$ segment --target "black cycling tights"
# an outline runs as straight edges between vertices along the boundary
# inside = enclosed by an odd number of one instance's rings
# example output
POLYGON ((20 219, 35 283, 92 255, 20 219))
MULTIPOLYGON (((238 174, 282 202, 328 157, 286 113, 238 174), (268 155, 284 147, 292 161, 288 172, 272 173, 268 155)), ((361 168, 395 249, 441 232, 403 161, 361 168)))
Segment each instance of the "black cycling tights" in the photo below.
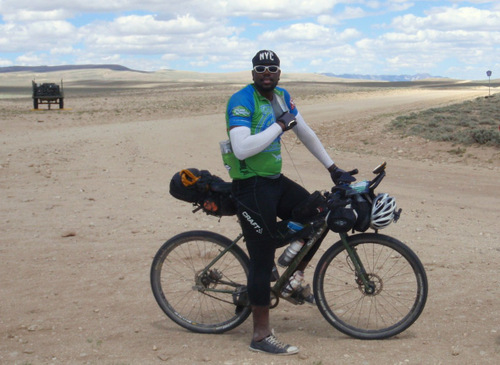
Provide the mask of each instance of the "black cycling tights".
POLYGON ((310 196, 306 189, 282 175, 275 179, 259 177, 233 181, 233 194, 238 204, 238 215, 250 257, 250 265, 247 285, 250 303, 257 306, 266 306, 270 304, 270 277, 274 261, 276 247, 279 242, 279 237, 277 229, 277 217, 283 220, 291 219, 292 209, 310 196))

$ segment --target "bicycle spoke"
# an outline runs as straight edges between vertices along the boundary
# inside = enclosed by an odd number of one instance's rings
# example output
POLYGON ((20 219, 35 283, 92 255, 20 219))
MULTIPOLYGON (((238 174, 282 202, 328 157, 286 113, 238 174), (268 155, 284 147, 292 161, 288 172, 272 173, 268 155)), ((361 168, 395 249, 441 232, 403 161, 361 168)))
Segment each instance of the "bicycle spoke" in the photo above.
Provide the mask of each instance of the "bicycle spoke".
POLYGON ((219 333, 235 327, 248 317, 250 310, 236 311, 236 306, 233 301, 232 293, 246 283, 248 259, 242 250, 236 246, 214 261, 231 242, 222 236, 207 231, 191 231, 174 237, 160 249, 153 262, 151 273, 152 288, 159 305, 168 316, 182 326, 194 331, 209 333, 219 333))
POLYGON ((417 258, 402 243, 386 236, 371 234, 364 234, 350 237, 356 242, 353 246, 364 269, 363 282, 354 271, 354 265, 344 246, 340 243, 329 249, 320 260, 315 275, 315 294, 319 297, 318 306, 321 312, 330 323, 341 331, 358 338, 384 338, 400 332, 413 323, 423 309, 427 291, 424 271, 417 258), (418 275, 414 268, 418 268, 418 275), (424 291, 420 288, 424 284, 424 291), (369 288, 365 286, 368 282, 369 288))

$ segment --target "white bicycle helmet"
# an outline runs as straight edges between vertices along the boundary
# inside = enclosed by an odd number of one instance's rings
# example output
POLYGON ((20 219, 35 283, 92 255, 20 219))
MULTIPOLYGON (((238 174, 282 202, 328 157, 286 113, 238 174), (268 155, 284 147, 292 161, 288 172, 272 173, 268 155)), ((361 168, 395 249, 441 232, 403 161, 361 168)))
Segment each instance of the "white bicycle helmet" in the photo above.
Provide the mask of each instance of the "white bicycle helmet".
POLYGON ((396 209, 396 202, 394 198, 385 193, 380 193, 374 200, 372 207, 370 226, 376 230, 381 229, 386 227, 393 221, 394 217, 394 213, 396 209))

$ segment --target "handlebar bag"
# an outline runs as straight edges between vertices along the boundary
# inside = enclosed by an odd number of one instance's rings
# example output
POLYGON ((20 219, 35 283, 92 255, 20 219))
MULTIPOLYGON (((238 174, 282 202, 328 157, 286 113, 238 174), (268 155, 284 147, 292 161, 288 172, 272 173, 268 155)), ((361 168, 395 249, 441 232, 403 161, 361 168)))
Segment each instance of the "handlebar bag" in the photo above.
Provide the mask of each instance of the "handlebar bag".
POLYGON ((360 194, 358 194, 353 196, 351 200, 353 209, 357 212, 357 217, 356 222, 353 229, 360 232, 364 232, 368 229, 370 225, 371 213, 372 204, 369 203, 367 199, 360 194))
POLYGON ((355 212, 353 208, 347 207, 339 206, 332 210, 328 217, 327 222, 329 229, 336 233, 340 233, 347 232, 353 228, 356 222, 357 217, 355 212))

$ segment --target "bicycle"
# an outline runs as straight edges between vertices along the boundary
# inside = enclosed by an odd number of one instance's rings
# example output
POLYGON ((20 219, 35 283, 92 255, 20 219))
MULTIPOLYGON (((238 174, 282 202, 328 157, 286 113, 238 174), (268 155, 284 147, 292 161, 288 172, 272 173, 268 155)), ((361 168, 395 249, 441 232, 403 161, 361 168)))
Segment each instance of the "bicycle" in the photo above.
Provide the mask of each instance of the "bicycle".
MULTIPOLYGON (((313 278, 313 294, 319 311, 332 326, 341 332, 355 338, 368 340, 389 338, 403 332, 416 321, 424 309, 428 292, 428 284, 425 270, 419 258, 406 244, 392 237, 378 233, 381 227, 373 224, 373 206, 383 194, 375 195, 374 191, 385 176, 386 162, 373 169, 374 180, 333 187, 331 192, 322 192, 323 209, 316 209, 316 213, 303 223, 304 228, 287 239, 302 237, 307 240, 302 248, 271 287, 271 308, 277 307, 281 298, 296 305, 304 302, 300 296, 284 297, 281 293, 304 256, 332 230, 340 235, 340 239, 327 249, 317 263, 313 278), (360 216, 362 204, 370 206, 369 218, 360 216), (367 222, 375 232, 366 234, 367 222), (357 223, 352 223, 353 211, 357 223), (359 227, 360 219, 365 221, 359 227)), ((248 273, 249 257, 237 244, 243 238, 242 232, 233 240, 215 232, 200 230, 194 230, 175 235, 162 245, 153 259, 150 275, 152 291, 159 306, 168 317, 179 325, 191 331, 201 333, 222 333, 235 328, 244 322, 251 312, 246 293, 246 277, 248 273)), ((399 219, 401 209, 397 210, 393 200, 392 216, 386 218, 385 226, 399 219)), ((226 191, 231 183, 225 183, 225 187, 226 191)))

